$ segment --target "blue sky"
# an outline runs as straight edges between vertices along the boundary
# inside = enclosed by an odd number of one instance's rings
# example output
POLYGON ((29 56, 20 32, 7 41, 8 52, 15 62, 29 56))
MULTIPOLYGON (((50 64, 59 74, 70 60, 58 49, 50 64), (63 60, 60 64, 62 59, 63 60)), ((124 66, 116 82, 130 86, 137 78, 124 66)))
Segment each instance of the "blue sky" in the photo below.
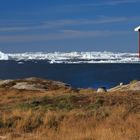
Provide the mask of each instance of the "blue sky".
POLYGON ((60 51, 101 51, 124 52, 137 52, 138 48, 138 34, 134 32, 134 28, 140 24, 140 0, 0 0, 0 51, 7 52, 30 52, 43 51, 47 52, 60 51))

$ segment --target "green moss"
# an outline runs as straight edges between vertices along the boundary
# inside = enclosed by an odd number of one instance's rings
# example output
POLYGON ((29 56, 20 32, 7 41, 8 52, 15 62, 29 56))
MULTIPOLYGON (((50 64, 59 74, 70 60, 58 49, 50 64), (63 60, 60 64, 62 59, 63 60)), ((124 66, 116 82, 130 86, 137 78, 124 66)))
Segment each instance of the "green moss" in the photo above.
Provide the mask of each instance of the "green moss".
POLYGON ((134 80, 130 81, 130 84, 133 84, 138 82, 138 80, 134 80))
POLYGON ((67 110, 65 111, 69 110, 81 108, 89 110, 94 110, 98 109, 103 106, 104 102, 104 100, 99 98, 93 103, 87 103, 81 102, 85 99, 84 98, 83 96, 71 95, 64 95, 60 96, 50 97, 46 96, 42 98, 37 100, 38 99, 35 99, 27 103, 23 103, 16 106, 18 108, 22 110, 37 109, 54 110, 67 110))
POLYGON ((76 103, 75 101, 76 101, 78 97, 73 95, 62 95, 64 96, 51 97, 47 97, 49 96, 43 97, 44 98, 38 100, 36 99, 33 100, 27 103, 23 103, 16 106, 16 108, 18 108, 22 110, 37 109, 43 108, 47 110, 69 110, 79 107, 76 103))
POLYGON ((19 109, 26 111, 25 110, 33 109, 37 109, 38 107, 39 106, 29 103, 24 103, 16 105, 16 108, 19 109))

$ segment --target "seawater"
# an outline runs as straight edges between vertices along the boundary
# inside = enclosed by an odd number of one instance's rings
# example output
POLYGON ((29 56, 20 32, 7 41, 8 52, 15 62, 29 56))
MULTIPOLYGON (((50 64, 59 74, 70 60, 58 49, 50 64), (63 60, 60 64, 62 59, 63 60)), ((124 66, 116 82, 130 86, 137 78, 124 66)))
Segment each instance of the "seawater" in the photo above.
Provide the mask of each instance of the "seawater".
POLYGON ((128 83, 133 80, 140 80, 140 64, 50 64, 46 61, 23 61, 19 63, 20 62, 9 60, 11 61, 0 61, 0 79, 15 79, 31 77, 37 77, 54 80, 62 81, 69 84, 74 87, 79 88, 96 88, 104 86, 104 87, 109 88, 110 88, 117 85, 121 82, 126 83, 128 83))

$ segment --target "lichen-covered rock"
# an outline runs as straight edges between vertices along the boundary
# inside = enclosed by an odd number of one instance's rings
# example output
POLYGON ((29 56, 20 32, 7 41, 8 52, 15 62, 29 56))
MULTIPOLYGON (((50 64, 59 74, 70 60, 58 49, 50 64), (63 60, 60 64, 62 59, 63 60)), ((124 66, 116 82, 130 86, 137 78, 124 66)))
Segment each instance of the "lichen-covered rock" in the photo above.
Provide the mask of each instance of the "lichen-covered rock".
POLYGON ((3 86, 12 82, 14 80, 0 80, 0 86, 3 86))
POLYGON ((32 84, 25 82, 21 82, 19 83, 15 83, 17 84, 13 86, 13 88, 18 89, 22 90, 20 89, 27 90, 39 90, 39 91, 43 90, 47 90, 47 86, 36 83, 37 84, 32 84))
POLYGON ((46 90, 55 90, 63 88, 65 89, 70 88, 70 85, 67 84, 62 82, 49 80, 43 79, 32 77, 30 78, 23 79, 11 80, 1 80, 0 83, 0 87, 5 88, 12 88, 22 90, 41 90, 39 91, 46 90))

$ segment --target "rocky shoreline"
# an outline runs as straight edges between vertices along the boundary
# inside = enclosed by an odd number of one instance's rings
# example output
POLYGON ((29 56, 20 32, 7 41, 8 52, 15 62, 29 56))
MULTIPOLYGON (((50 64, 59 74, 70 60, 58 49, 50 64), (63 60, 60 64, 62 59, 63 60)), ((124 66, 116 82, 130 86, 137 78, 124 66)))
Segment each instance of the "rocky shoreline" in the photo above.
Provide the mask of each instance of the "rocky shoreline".
MULTIPOLYGON (((88 90, 86 89, 81 89, 79 88, 75 89, 70 86, 70 85, 59 81, 55 81, 44 79, 34 77, 30 77, 30 78, 21 79, 11 80, 0 80, 0 88, 7 88, 12 89, 23 90, 40 91, 48 91, 62 89, 66 89, 80 90, 88 90)), ((125 91, 140 91, 140 81, 137 81, 135 80, 125 85, 122 83, 119 84, 121 85, 118 85, 112 88, 108 89, 107 89, 104 87, 99 87, 97 90, 93 89, 87 89, 89 90, 93 90, 95 92, 99 93, 108 92, 125 91)))

